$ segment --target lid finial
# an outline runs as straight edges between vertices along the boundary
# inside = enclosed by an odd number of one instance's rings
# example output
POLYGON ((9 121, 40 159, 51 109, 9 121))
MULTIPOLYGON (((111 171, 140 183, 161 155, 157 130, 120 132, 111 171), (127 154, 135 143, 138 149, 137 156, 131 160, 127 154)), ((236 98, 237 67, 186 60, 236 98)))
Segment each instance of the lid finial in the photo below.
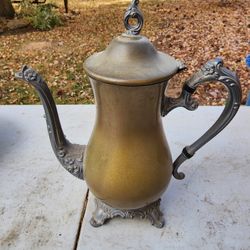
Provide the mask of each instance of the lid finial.
POLYGON ((143 26, 144 21, 142 12, 140 10, 138 6, 139 4, 139 0, 132 0, 132 2, 131 4, 126 11, 125 15, 124 16, 124 24, 128 34, 137 35, 139 34, 143 26), (137 24, 133 25, 130 24, 129 21, 131 18, 137 20, 137 24))

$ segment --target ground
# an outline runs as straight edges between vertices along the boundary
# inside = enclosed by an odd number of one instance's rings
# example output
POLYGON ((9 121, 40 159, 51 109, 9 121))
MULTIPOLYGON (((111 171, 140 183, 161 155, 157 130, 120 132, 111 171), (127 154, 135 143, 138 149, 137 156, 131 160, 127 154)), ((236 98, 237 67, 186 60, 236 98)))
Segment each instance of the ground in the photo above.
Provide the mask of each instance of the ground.
MULTIPOLYGON (((93 0, 77 1, 69 1, 69 6, 72 11, 68 16, 65 24, 50 31, 41 32, 28 27, 14 31, 10 31, 0 34, 0 104, 38 104, 39 100, 33 89, 25 83, 15 80, 14 73, 26 64, 40 72, 49 84, 57 103, 68 103, 73 104, 94 102, 93 95, 88 79, 83 69, 83 63, 86 58, 96 52, 104 50, 113 38, 124 32, 123 19, 124 12, 130 1, 93 0)), ((202 0, 170 0, 166 1, 154 0, 144 0, 139 4, 144 14, 145 23, 142 33, 150 39, 158 50, 165 52, 184 62, 189 69, 176 76, 170 81, 169 94, 175 96, 179 94, 184 81, 196 71, 208 60, 218 57, 223 58, 226 66, 237 72, 241 81, 243 93, 243 105, 246 100, 247 93, 250 88, 250 73, 245 64, 245 57, 250 51, 249 43, 250 33, 250 6, 249 1, 243 0, 230 1, 226 4, 221 4, 219 0, 206 1, 202 0)), ((210 84, 203 87, 199 87, 195 94, 201 105, 223 105, 226 101, 226 91, 222 85, 216 84, 210 84)), ((55 0, 57 4, 63 9, 63 1, 55 0)))

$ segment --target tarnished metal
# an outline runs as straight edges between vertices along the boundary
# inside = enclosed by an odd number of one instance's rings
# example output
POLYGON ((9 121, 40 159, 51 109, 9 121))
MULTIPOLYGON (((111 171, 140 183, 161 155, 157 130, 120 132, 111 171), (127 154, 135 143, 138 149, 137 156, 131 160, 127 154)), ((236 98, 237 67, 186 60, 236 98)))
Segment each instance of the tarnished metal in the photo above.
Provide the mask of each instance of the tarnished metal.
POLYGON ((85 179, 90 190, 96 197, 112 207, 120 209, 130 209, 141 208, 154 201, 159 199, 164 192, 171 178, 172 172, 172 157, 165 137, 160 114, 161 103, 161 99, 164 88, 164 83, 147 86, 137 86, 131 87, 106 84, 90 78, 94 92, 96 103, 97 112, 95 125, 87 147, 84 161, 85 169, 84 171, 85 179))
POLYGON ((242 97, 241 88, 239 80, 236 74, 223 66, 223 62, 220 58, 213 60, 208 62, 202 67, 200 71, 193 75, 190 79, 186 81, 184 85, 183 90, 179 98, 173 99, 175 98, 165 97, 163 102, 162 115, 164 116, 168 113, 175 108, 180 107, 184 107, 189 110, 194 110, 198 108, 198 103, 192 99, 192 95, 195 91, 198 86, 207 82, 216 81, 220 82, 227 88, 229 93, 228 98, 226 105, 221 115, 212 127, 202 136, 191 145, 184 148, 183 151, 173 164, 173 176, 177 179, 182 179, 185 177, 184 173, 178 171, 179 166, 185 161, 193 156, 197 150, 198 150, 208 142, 212 139, 226 127, 236 114, 240 106, 242 97))
POLYGON ((143 27, 144 21, 143 15, 139 8, 139 0, 133 0, 131 4, 128 8, 124 16, 124 23, 125 27, 127 30, 127 34, 138 35, 143 27), (132 18, 137 20, 137 24, 135 25, 130 25, 129 21, 132 18))
POLYGON ((48 87, 46 83, 38 73, 32 69, 26 66, 24 66, 21 71, 15 74, 15 78, 26 81, 34 87, 40 97, 44 107, 46 117, 48 133, 49 133, 50 141, 54 152, 59 161, 65 169, 73 175, 78 178, 83 179, 83 160, 85 148, 85 145, 72 144, 65 138, 60 122, 55 104, 52 96, 48 87))
POLYGON ((91 219, 90 222, 93 227, 97 227, 101 226, 108 220, 118 217, 132 219, 136 217, 138 217, 141 219, 148 219, 154 227, 161 228, 165 225, 165 220, 163 214, 160 210, 160 199, 142 208, 136 209, 127 210, 117 209, 107 205, 99 200, 95 199, 96 206, 96 210, 95 210, 91 219))
POLYGON ((178 167, 187 159, 193 156, 195 152, 220 132, 230 122, 237 112, 241 101, 241 90, 238 78, 234 73, 223 67, 223 62, 217 59, 209 62, 197 73, 184 84, 183 90, 179 98, 170 98, 164 94, 170 78, 185 68, 183 63, 164 53, 157 51, 149 40, 143 36, 138 35, 143 23, 143 18, 138 8, 139 1, 133 1, 125 15, 125 25, 130 31, 114 39, 105 51, 93 55, 85 61, 84 68, 90 80, 94 93, 97 111, 95 124, 88 146, 72 144, 66 140, 62 130, 53 98, 44 80, 33 70, 26 66, 15 76, 34 86, 40 97, 44 106, 51 143, 57 158, 68 171, 80 179, 85 179, 90 190, 97 198, 97 208, 91 221, 92 226, 100 226, 108 219, 118 216, 125 218, 137 216, 149 218, 155 226, 160 227, 164 226, 164 220, 159 208, 159 200, 166 189, 173 174, 176 179, 184 179, 184 174, 178 172, 178 167), (217 121, 203 136, 190 146, 185 147, 182 153, 174 163, 164 133, 161 115, 165 116, 176 107, 184 107, 190 110, 196 109, 199 105, 190 98, 198 85, 208 81, 218 81, 223 83, 229 91, 229 96, 225 109, 217 121), (129 18, 138 18, 138 24, 130 28, 129 23, 129 18))
POLYGON ((122 34, 114 39, 104 51, 97 53, 88 58, 84 63, 84 69, 90 77, 99 81, 115 85, 128 86, 142 86, 160 83, 164 81, 166 82, 174 75, 184 68, 183 63, 164 53, 157 51, 151 42, 146 37, 139 35, 136 36, 132 35, 122 34))

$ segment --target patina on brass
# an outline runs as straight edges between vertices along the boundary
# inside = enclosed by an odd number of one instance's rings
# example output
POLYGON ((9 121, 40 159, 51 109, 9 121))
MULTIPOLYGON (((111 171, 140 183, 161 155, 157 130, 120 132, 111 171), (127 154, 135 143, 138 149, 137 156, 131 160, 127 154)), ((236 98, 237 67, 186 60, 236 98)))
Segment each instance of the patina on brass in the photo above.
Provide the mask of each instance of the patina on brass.
POLYGON ((196 151, 218 134, 233 119, 239 108, 241 101, 241 90, 239 80, 234 73, 223 67, 223 60, 217 59, 208 62, 184 84, 182 92, 179 98, 171 98, 164 95, 170 78, 185 68, 184 64, 164 53, 157 51, 147 38, 139 34, 143 24, 143 17, 138 8, 139 0, 134 0, 126 12, 124 19, 127 32, 114 39, 105 51, 93 55, 84 62, 84 67, 89 77, 94 92, 97 110, 95 125, 88 146, 70 143, 65 137, 61 127, 55 104, 45 81, 33 70, 25 65, 16 77, 26 81, 35 87, 44 105, 49 135, 54 152, 65 169, 80 179, 85 179, 91 191, 95 196, 97 208, 91 220, 92 226, 100 226, 108 219, 118 216, 125 218, 132 218, 136 216, 149 219, 157 227, 163 227, 164 219, 160 210, 160 198, 167 187, 172 175, 178 179, 184 179, 184 174, 178 172, 179 166, 186 160, 192 157, 196 151), (166 138, 163 131, 161 116, 164 116, 177 107, 184 107, 190 110, 195 110, 199 105, 192 99, 192 95, 198 86, 209 81, 218 81, 224 84, 230 93, 224 111, 214 125, 200 138, 192 144, 184 148, 180 156, 173 162, 166 138), (129 18, 136 18, 138 22, 134 27, 129 24, 129 18))
POLYGON ((166 188, 171 176, 172 170, 172 161, 170 152, 164 134, 160 117, 161 97, 164 90, 164 84, 158 84, 146 86, 132 87, 112 85, 99 82, 92 79, 91 82, 94 89, 97 102, 97 117, 96 124, 87 148, 84 162, 86 167, 84 173, 86 182, 95 196, 107 204, 116 208, 127 209, 133 209, 143 207, 151 202, 159 199, 166 188))

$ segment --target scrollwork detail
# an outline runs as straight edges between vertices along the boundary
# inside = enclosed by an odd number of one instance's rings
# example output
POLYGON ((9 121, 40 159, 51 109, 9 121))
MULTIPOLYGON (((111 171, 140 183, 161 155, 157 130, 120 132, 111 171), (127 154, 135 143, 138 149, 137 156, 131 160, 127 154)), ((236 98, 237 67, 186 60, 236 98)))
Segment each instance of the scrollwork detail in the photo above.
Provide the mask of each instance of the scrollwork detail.
POLYGON ((161 200, 160 199, 142 208, 136 209, 127 210, 123 209, 117 209, 110 206, 97 199, 95 199, 96 207, 96 209, 94 213, 90 222, 92 226, 97 227, 101 226, 108 220, 117 217, 132 219, 136 217, 140 218, 141 219, 149 219, 152 225, 156 227, 161 228, 163 227, 165 223, 163 215, 161 211, 160 210, 160 204, 161 200))
POLYGON ((62 130, 55 103, 48 87, 46 83, 38 73, 34 70, 28 66, 24 66, 21 71, 15 74, 16 78, 25 81, 33 86, 39 95, 45 110, 45 115, 47 126, 47 128, 53 150, 57 158, 64 168, 73 175, 78 178, 83 179, 83 161, 85 149, 85 145, 72 144, 66 139, 62 130))
POLYGON ((139 4, 139 0, 133 0, 131 4, 126 11, 124 17, 124 24, 128 34, 137 35, 139 34, 143 26, 144 22, 144 20, 143 15, 138 6, 139 4), (130 25, 129 21, 132 17, 133 18, 137 20, 137 24, 135 25, 130 25))
POLYGON ((236 74, 223 66, 223 61, 218 58, 217 59, 209 61, 195 74, 188 80, 184 84, 181 95, 177 98, 163 97, 162 108, 161 112, 163 116, 167 115, 170 111, 178 107, 183 107, 189 110, 194 110, 198 107, 198 103, 192 99, 192 95, 195 91, 197 87, 201 84, 211 81, 218 81, 225 85, 229 93, 227 103, 220 117, 215 123, 202 137, 197 140, 191 145, 184 148, 183 151, 175 161, 173 164, 173 176, 177 179, 182 179, 185 177, 184 173, 178 172, 178 169, 182 163, 193 156, 197 150, 198 150, 219 133, 226 127, 236 114, 240 106, 242 96, 240 83, 238 78, 236 74))

